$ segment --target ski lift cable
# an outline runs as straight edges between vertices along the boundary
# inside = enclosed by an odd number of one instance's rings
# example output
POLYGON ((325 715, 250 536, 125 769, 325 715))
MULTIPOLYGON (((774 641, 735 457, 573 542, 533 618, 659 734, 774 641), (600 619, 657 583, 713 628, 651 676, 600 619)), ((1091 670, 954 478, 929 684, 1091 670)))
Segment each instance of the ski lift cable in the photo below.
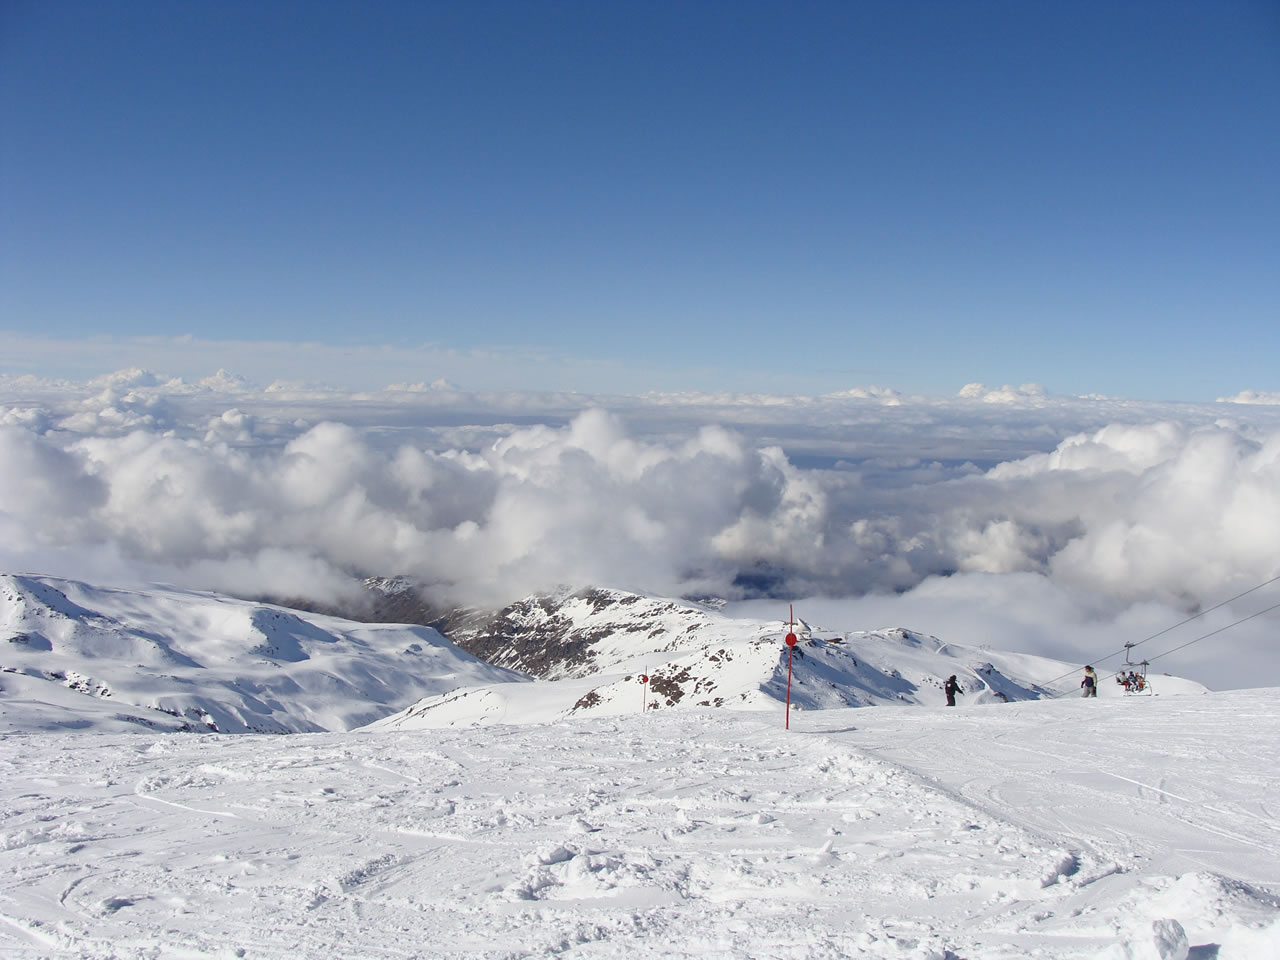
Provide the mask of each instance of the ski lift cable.
POLYGON ((1270 579, 1181 621, 1131 645, 1135 647, 1147 642, 1210 613, 1249 594, 1280 580, 1280 574, 1270 579))
POLYGON ((1214 636, 1240 624, 1280 608, 1280 602, 1269 607, 1235 621, 1211 632, 1203 635, 1148 659, 1148 663, 1160 658, 1181 650, 1204 639, 1214 636))
MULTIPOLYGON (((1148 641, 1155 639, 1222 607, 1280 580, 1280 575, 1276 575, 1270 579, 1172 625, 1132 644, 1126 644, 1124 648, 1093 661, 1093 663, 1102 663, 1148 641)), ((1077 671, 1073 670, 1040 686, 1047 687, 1071 676, 1077 671)), ((1229 625, 1195 640, 1189 642, 1185 646, 1211 636, 1236 624, 1229 625)), ((1057 694, 1054 698, 1064 696, 1066 692, 1057 694)), ((1272 607, 1260 612, 1264 613, 1276 608, 1272 607)), ((1172 650, 1158 656, 1164 656, 1174 651, 1172 650)), ((1117 672, 1113 672, 1110 676, 1115 676, 1117 672)), ((1236 623, 1246 622, 1242 620, 1236 623)), ((1252 618, 1248 616, 1245 620, 1252 618)), ((1183 648, 1179 647, 1174 650, 1183 648)))
MULTIPOLYGON (((1157 655, 1150 657, 1143 661, 1144 666, 1170 654, 1177 652, 1193 644, 1221 633, 1238 625, 1275 610, 1280 609, 1280 603, 1277 603, 1226 625, 1157 655)), ((1103 679, 1109 679, 1119 675, 1119 671, 1115 671, 1105 677, 1098 677, 1099 682, 1103 679)), ((1056 699, 1066 694, 1065 693, 1055 695, 1052 699, 1056 699)))
MULTIPOLYGON (((1141 663, 1144 668, 1156 660, 1174 653, 1202 640, 1207 639, 1250 620, 1280 608, 1280 603, 1277 603, 1189 641, 1169 650, 1146 659, 1141 663)), ((1104 676, 1098 676, 1095 682, 1100 683, 1105 679, 1111 679, 1120 675, 1120 671, 1115 671, 1104 676)), ((1064 691, 1048 699, 1057 699, 1067 695, 1072 691, 1064 691)))

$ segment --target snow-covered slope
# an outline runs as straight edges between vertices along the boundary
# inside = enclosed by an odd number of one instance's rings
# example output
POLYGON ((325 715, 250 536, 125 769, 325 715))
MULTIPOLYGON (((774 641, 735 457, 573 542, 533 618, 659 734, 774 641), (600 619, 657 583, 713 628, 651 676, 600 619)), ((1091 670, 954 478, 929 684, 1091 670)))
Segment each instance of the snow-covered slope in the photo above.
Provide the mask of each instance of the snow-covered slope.
POLYGON ((294 737, 51 735, 0 737, 0 954, 15 960, 331 960, 509 960, 518 956, 575 960, 1273 960, 1280 955, 1280 769, 1270 761, 1280 740, 1280 689, 1174 697, 1040 701, 946 709, 867 709, 806 712, 784 732, 780 712, 666 710, 538 725, 294 737))
POLYGON ((420 698, 466 684, 523 681, 525 677, 475 660, 428 627, 360 623, 201 593, 157 587, 146 590, 107 589, 50 577, 0 575, 0 732, 66 728, 287 732, 345 730, 373 721, 420 698))
MULTIPOLYGON (((376 729, 405 729, 477 723, 545 722, 572 715, 615 715, 654 709, 705 707, 772 710, 787 697, 788 653, 782 639, 791 628, 790 622, 731 619, 704 605, 605 590, 529 598, 506 609, 480 631, 458 640, 479 655, 550 679, 526 688, 504 684, 458 689, 422 701, 375 724, 376 729)), ((799 640, 791 655, 791 705, 798 710, 898 704, 939 706, 946 701, 941 689, 949 675, 956 675, 963 690, 961 704, 1018 701, 1078 693, 1079 667, 1051 659, 956 645, 903 629, 843 633, 819 629, 799 620, 794 628, 799 640)), ((1177 677, 1153 677, 1153 688, 1164 694, 1204 693, 1204 686, 1177 677)), ((1124 690, 1112 682, 1100 687, 1101 698, 1124 696, 1124 690)))
MULTIPOLYGON (((109 589, 48 577, 0 576, 0 731, 70 728, 283 732, 345 730, 376 721, 389 728, 504 722, 540 722, 572 715, 612 715, 654 709, 709 707, 770 710, 786 698, 788 622, 728 618, 711 605, 597 589, 528 598, 491 616, 468 610, 447 617, 451 635, 469 654, 428 626, 359 623, 320 614, 171 588, 109 589)), ((817 629, 800 620, 792 660, 791 702, 794 710, 899 704, 940 705, 944 680, 954 672, 964 689, 962 705, 1076 693, 1077 668, 1054 660, 958 646, 902 629, 845 633, 817 629)), ((1165 677, 1155 679, 1158 693, 1204 692, 1200 685, 1165 677)), ((1120 688, 1104 682, 1101 696, 1121 696, 1120 688)))

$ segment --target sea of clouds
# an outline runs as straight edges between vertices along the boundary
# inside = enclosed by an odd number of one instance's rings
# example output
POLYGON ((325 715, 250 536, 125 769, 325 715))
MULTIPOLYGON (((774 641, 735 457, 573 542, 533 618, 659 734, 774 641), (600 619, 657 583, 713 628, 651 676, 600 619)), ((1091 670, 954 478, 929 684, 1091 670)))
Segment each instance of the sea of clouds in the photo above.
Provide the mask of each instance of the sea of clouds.
MULTIPOLYGON (((873 387, 813 397, 676 394, 617 396, 541 393, 467 394, 440 380, 359 393, 275 383, 261 389, 225 373, 190 382, 131 369, 83 383, 0 376, 0 571, 54 574, 123 585, 155 580, 215 591, 330 601, 354 596, 353 576, 405 574, 433 584, 438 601, 494 605, 562 585, 596 584, 674 596, 718 596, 758 612, 800 599, 810 619, 837 630, 903 625, 949 640, 1096 660, 1280 574, 1280 410, 1272 395, 1250 391, 1214 404, 1162 404, 1052 396, 1034 385, 990 389, 974 383, 952 398, 912 397, 873 387)), ((1280 683, 1274 613, 1257 617, 1162 659, 1158 666, 1222 687, 1280 683)), ((1150 657, 1280 602, 1278 582, 1143 646, 1150 657)))

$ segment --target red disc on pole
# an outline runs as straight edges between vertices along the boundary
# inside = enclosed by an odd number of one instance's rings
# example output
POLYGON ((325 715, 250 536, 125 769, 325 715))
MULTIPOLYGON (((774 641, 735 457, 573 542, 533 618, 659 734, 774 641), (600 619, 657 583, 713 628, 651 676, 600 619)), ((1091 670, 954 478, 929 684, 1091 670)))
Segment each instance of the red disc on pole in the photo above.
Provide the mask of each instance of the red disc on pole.
POLYGON ((640 681, 642 684, 646 684, 649 680, 649 676, 641 674, 640 681))
POLYGON ((792 659, 793 649, 797 642, 797 638, 794 632, 794 606, 789 604, 789 631, 785 638, 785 642, 788 649, 788 668, 786 692, 786 713, 785 726, 789 731, 790 695, 790 691, 792 675, 792 659))

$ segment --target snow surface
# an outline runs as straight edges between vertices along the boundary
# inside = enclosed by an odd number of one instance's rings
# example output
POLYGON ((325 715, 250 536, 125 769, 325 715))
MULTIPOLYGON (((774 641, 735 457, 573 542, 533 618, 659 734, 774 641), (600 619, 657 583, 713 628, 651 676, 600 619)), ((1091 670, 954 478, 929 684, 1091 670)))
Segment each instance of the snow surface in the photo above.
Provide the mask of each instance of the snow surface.
POLYGON ((260 736, 50 733, 0 735, 0 954, 7 958, 503 958, 528 956, 758 958, 1121 958, 1259 960, 1280 956, 1280 778, 1274 760, 1280 736, 1280 689, 1177 696, 1053 700, 943 708, 883 707, 802 712, 783 731, 781 707, 751 711, 690 709, 451 729, 260 736))

